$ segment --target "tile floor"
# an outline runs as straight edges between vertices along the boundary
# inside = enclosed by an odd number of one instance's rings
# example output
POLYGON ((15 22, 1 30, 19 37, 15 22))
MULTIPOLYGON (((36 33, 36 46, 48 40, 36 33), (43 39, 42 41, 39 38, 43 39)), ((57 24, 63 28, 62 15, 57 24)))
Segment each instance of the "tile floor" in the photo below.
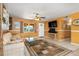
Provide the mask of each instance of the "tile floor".
POLYGON ((72 45, 70 41, 66 40, 67 41, 58 41, 54 39, 42 38, 44 39, 51 43, 53 43, 61 46, 66 48, 73 51, 66 55, 67 56, 79 56, 79 46, 73 45, 72 45))
POLYGON ((63 41, 51 40, 47 40, 48 42, 53 43, 54 43, 61 46, 73 51, 77 50, 79 47, 79 46, 72 45, 71 42, 67 41, 63 41))

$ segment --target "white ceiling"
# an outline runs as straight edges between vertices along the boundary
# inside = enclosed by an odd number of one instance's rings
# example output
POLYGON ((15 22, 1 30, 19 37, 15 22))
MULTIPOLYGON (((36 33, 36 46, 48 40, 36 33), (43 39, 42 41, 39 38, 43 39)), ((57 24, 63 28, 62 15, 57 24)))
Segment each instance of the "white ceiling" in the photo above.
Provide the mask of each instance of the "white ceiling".
POLYGON ((39 13, 41 17, 42 16, 45 16, 47 18, 54 18, 68 15, 72 13, 77 12, 79 11, 79 3, 9 3, 5 4, 5 5, 8 11, 11 16, 15 16, 26 19, 30 19, 34 18, 35 14, 33 13, 39 13))

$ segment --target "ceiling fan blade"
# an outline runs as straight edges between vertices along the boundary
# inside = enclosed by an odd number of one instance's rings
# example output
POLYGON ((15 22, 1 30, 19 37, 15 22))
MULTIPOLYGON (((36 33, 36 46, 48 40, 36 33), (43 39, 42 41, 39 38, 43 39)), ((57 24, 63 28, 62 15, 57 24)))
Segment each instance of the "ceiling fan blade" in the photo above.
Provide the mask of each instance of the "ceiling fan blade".
POLYGON ((45 19, 47 17, 39 17, 45 19))

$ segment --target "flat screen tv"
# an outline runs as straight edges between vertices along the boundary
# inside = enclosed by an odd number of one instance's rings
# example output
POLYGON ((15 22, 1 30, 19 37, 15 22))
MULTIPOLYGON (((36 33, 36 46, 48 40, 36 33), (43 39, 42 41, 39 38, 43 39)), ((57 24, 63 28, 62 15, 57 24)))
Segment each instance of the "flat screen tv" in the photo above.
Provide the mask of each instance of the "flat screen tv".
POLYGON ((49 27, 57 27, 57 21, 53 21, 48 23, 49 27))
POLYGON ((49 31, 49 33, 57 33, 56 29, 55 28, 51 28, 49 31))

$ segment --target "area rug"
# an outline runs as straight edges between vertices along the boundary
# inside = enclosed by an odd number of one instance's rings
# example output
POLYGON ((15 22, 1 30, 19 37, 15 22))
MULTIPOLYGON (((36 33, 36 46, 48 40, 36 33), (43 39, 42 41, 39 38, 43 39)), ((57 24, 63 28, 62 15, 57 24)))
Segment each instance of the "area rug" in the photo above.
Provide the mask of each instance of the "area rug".
POLYGON ((64 56, 71 52, 72 51, 65 48, 52 43, 52 44, 47 42, 47 41, 44 40, 36 40, 32 42, 26 42, 26 45, 28 45, 29 47, 29 51, 32 52, 30 53, 32 56, 36 55, 35 56, 64 56), (32 54, 31 53, 32 53, 32 54))

